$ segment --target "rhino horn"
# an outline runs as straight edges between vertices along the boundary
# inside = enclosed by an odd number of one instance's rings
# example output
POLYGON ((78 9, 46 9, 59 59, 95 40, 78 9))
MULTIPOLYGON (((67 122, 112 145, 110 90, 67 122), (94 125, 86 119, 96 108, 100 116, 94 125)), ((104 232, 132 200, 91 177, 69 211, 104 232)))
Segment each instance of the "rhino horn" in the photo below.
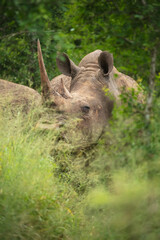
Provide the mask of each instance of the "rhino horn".
POLYGON ((101 71, 104 76, 106 76, 110 74, 113 68, 113 55, 106 51, 102 51, 104 52, 101 52, 100 57, 99 55, 98 61, 101 71))
POLYGON ((54 95, 54 101, 55 105, 59 105, 63 104, 65 100, 58 92, 54 91, 54 89, 52 87, 47 74, 43 58, 40 44, 40 43, 39 39, 37 42, 38 56, 39 65, 41 78, 42 97, 42 99, 44 102, 50 97, 51 93, 53 97, 54 95))
POLYGON ((38 57, 40 72, 41 80, 42 96, 45 99, 47 99, 51 88, 51 86, 46 70, 42 54, 40 43, 39 39, 37 42, 38 57))
POLYGON ((72 95, 71 94, 65 86, 64 83, 63 79, 61 77, 61 87, 62 91, 66 98, 72 98, 72 95))
POLYGON ((75 77, 76 74, 78 73, 80 68, 71 60, 69 58, 67 55, 68 54, 62 53, 61 55, 60 53, 56 59, 56 62, 59 69, 64 75, 71 76, 72 78, 75 77))

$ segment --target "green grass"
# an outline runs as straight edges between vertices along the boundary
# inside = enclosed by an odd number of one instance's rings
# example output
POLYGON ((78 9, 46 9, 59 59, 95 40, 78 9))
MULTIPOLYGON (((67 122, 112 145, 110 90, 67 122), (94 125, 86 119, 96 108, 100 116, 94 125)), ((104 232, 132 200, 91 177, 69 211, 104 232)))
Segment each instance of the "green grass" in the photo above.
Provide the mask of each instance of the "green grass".
POLYGON ((72 225, 74 221, 70 208, 76 200, 77 196, 73 188, 63 182, 63 184, 61 183, 59 178, 54 176, 54 171, 57 167, 54 157, 49 156, 54 145, 55 133, 39 134, 35 128, 34 118, 30 115, 24 121, 21 114, 20 114, 16 119, 10 120, 5 117, 1 117, 0 132, 0 167, 1 165, 0 177, 0 239, 57 239, 66 234, 68 229, 68 225, 72 225))
POLYGON ((7 240, 25 240, 64 239, 123 240, 156 240, 160 238, 160 191, 159 187, 160 183, 160 124, 159 120, 160 114, 158 110, 159 102, 158 99, 155 103, 151 124, 149 129, 145 128, 144 118, 143 114, 133 114, 134 110, 140 106, 128 106, 124 105, 114 111, 113 119, 103 138, 97 145, 85 150, 80 150, 74 153, 72 146, 63 142, 62 140, 58 141, 59 137, 59 131, 55 129, 54 131, 40 131, 35 128, 41 110, 29 113, 25 118, 20 111, 15 118, 11 118, 11 113, 2 112, 0 119, 0 239, 7 240))

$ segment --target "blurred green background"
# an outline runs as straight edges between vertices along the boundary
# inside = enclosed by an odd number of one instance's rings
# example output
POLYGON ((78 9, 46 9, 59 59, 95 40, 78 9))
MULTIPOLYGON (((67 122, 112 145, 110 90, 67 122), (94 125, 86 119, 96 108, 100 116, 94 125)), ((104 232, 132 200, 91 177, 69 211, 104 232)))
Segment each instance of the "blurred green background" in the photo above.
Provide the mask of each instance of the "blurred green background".
MULTIPOLYGON (((27 2, 24 0, 1 0, 0 7, 0 70, 1 78, 8 79, 15 82, 38 88, 40 84, 36 50, 36 42, 38 38, 40 39, 46 66, 50 79, 57 75, 57 69, 55 63, 55 59, 57 51, 65 51, 74 61, 78 63, 84 55, 96 49, 107 50, 113 53, 114 57, 115 65, 121 71, 132 76, 136 79, 142 79, 147 83, 150 67, 150 57, 152 49, 156 45, 159 50, 160 25, 159 14, 160 6, 158 0, 127 1, 123 0, 117 1, 110 1, 102 0, 98 1, 90 0, 91 1, 84 0, 80 1, 76 0, 59 0, 61 1, 49 0, 31 0, 27 2)), ((157 72, 160 71, 159 58, 157 64, 157 72)))
POLYGON ((62 0, 58 1, 52 0, 29 0, 0 0, 0 77, 4 79, 40 90, 40 77, 37 58, 37 39, 40 39, 45 63, 50 80, 59 73, 55 63, 55 58, 58 51, 66 52, 76 64, 88 53, 96 49, 107 50, 113 53, 115 66, 121 71, 137 80, 147 95, 148 91, 152 51, 157 51, 155 87, 152 93, 153 97, 152 108, 150 112, 150 122, 146 125, 145 115, 146 103, 140 104, 134 91, 121 94, 121 105, 114 108, 112 120, 103 137, 96 145, 74 152, 72 146, 60 140, 58 130, 46 133, 36 131, 35 124, 44 109, 37 109, 24 118, 20 111, 15 119, 11 118, 9 110, 0 113, 0 240, 52 240, 69 239, 118 240, 160 240, 160 83, 160 0, 135 0, 131 1, 123 0, 98 0, 62 0))

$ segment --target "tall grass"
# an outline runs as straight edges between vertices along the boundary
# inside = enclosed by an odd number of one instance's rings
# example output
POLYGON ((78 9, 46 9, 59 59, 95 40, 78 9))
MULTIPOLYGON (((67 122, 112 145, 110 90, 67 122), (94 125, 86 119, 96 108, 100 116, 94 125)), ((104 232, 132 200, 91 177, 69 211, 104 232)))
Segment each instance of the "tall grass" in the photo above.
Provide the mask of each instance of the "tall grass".
POLYGON ((10 113, 1 112, 0 123, 0 239, 6 240, 33 239, 66 239, 125 240, 131 239, 142 240, 156 240, 160 238, 160 191, 159 187, 160 181, 160 125, 159 100, 156 100, 150 127, 146 130, 143 113, 143 106, 128 101, 120 107, 114 110, 112 121, 105 134, 98 144, 88 149, 83 149, 73 153, 73 147, 59 139, 59 130, 45 131, 40 131, 35 128, 39 117, 38 111, 29 113, 26 117, 19 111, 16 117, 12 118, 10 113))
POLYGON ((29 115, 24 119, 19 111, 18 116, 14 119, 5 115, 0 119, 0 202, 0 239, 61 239, 66 233, 69 225, 73 225, 73 216, 70 209, 77 197, 75 192, 72 187, 67 185, 65 182, 61 183, 58 177, 54 177, 54 171, 57 167, 54 157, 50 155, 55 143, 56 134, 55 132, 43 133, 38 133, 35 127, 36 123, 32 114, 29 115))

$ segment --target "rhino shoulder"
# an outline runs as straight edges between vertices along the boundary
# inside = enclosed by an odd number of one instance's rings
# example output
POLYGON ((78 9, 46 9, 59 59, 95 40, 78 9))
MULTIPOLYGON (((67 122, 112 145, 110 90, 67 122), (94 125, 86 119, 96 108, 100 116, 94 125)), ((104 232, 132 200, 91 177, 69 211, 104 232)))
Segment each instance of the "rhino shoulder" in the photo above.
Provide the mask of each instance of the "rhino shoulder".
POLYGON ((116 83, 117 88, 120 94, 124 91, 128 92, 132 89, 134 89, 138 94, 138 101, 141 103, 143 103, 145 98, 144 95, 144 93, 142 89, 136 81, 132 78, 131 77, 120 72, 114 67, 113 69, 113 73, 114 79, 116 83))
POLYGON ((135 88, 133 89, 138 90, 138 86, 139 86, 135 80, 129 76, 124 74, 120 72, 114 67, 113 70, 114 79, 115 79, 117 86, 120 91, 124 90, 122 89, 128 90, 132 88, 135 88))

